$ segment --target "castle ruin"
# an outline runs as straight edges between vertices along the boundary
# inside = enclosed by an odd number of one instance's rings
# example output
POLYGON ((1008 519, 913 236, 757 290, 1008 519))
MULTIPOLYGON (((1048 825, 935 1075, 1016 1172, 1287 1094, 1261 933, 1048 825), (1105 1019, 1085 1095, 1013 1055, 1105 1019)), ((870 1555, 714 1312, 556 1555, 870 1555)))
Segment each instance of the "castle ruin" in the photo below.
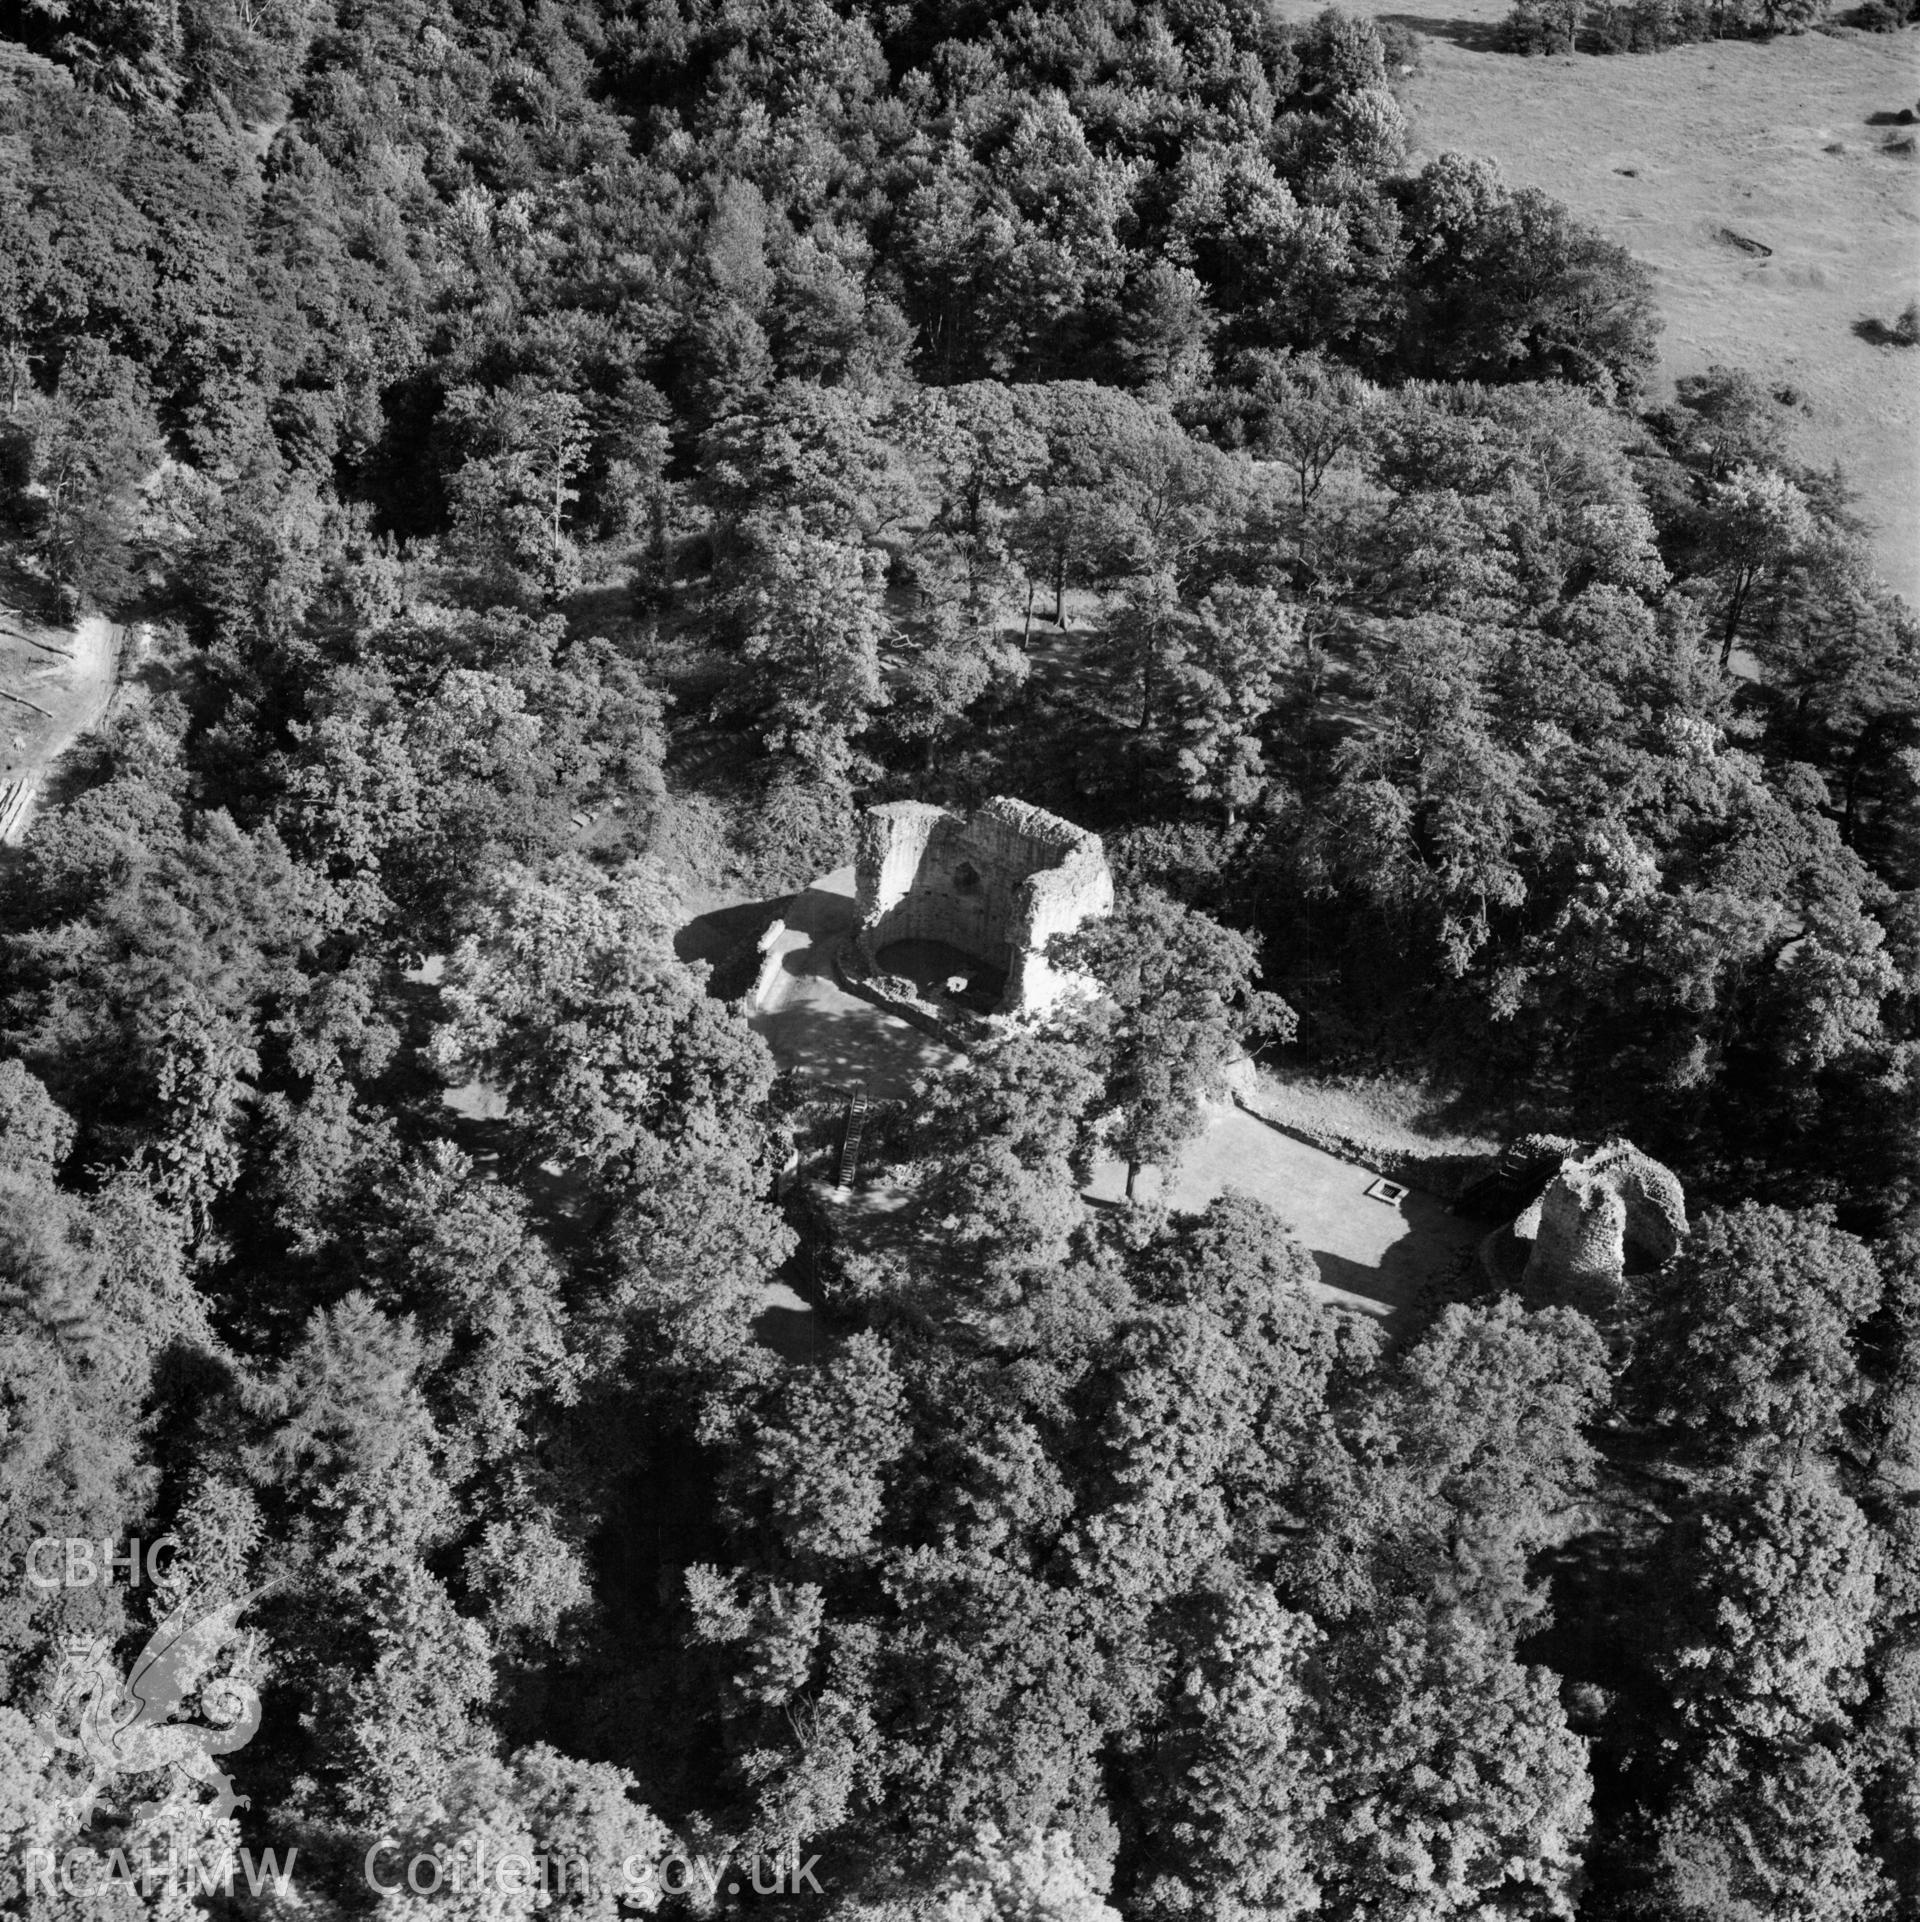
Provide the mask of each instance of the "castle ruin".
POLYGON ((938 943, 1006 978, 995 1012, 1018 1015, 1044 1012, 1077 984, 1044 959, 1047 941, 1113 909, 1114 889, 1100 838, 1056 816, 1013 799, 994 797, 968 818, 931 803, 899 802, 867 808, 858 820, 856 850, 857 946, 865 966, 885 968, 885 950, 905 942, 938 943))
POLYGON ((1683 1189, 1671 1171, 1627 1142, 1618 1141, 1566 1157, 1542 1193, 1513 1223, 1513 1236, 1532 1244, 1523 1275, 1526 1282, 1561 1295, 1569 1291, 1610 1293, 1625 1275, 1650 1272, 1676 1254, 1688 1230, 1683 1189))

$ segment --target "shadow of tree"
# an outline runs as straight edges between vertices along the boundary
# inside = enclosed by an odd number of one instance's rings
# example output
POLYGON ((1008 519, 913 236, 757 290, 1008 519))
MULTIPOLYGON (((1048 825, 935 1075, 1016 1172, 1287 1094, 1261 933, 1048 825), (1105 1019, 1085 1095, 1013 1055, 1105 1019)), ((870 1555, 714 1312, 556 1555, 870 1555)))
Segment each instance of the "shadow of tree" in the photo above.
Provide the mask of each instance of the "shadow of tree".
POLYGON ((1375 16, 1379 23, 1396 25, 1420 37, 1441 39, 1471 52, 1498 52, 1504 49, 1504 27, 1502 22, 1456 18, 1440 19, 1408 13, 1384 13, 1375 16))
POLYGON ((916 1031, 898 1018, 840 990, 828 977, 807 972, 812 957, 801 951, 786 957, 787 972, 797 978, 782 1005, 774 1012, 755 1015, 751 1023, 767 1042, 780 1066, 801 1076, 810 1089, 845 1091, 864 1084, 871 1099, 909 1099, 921 1077, 943 1070, 957 1058, 954 1050, 916 1031))
POLYGON ((775 918, 780 904, 778 898, 715 910, 686 923, 673 935, 673 948, 678 960, 708 967, 707 992, 716 999, 734 1001, 751 993, 762 961, 758 942, 775 918))

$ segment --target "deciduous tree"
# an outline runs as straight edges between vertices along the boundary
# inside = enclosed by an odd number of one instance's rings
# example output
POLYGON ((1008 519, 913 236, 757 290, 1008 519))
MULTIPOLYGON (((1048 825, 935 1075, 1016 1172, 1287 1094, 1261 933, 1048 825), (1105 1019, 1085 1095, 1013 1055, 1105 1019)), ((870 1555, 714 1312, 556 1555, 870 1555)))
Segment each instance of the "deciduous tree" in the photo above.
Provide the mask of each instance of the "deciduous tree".
POLYGON ((1460 1613, 1393 1618, 1353 1639, 1333 1657, 1326 1711, 1334 1732, 1327 1769, 1330 1798, 1313 1864, 1325 1891, 1324 1912, 1341 1922, 1411 1922, 1503 1912, 1565 1918, 1573 1916, 1592 1799, 1584 1746, 1568 1729, 1551 1672, 1515 1662, 1499 1635, 1460 1613))
POLYGON ((1710 1212, 1696 1223, 1676 1264, 1643 1284, 1650 1308, 1640 1369, 1667 1418, 1681 1423, 1708 1451, 1732 1458, 1778 1449, 1798 1461, 1840 1439, 1842 1419, 1858 1391, 1855 1334, 1879 1301, 1880 1279, 1870 1250, 1835 1225, 1830 1208, 1787 1210, 1748 1202, 1729 1212, 1710 1212))
POLYGON ((1309 1619, 1283 1609, 1258 1587, 1211 1599, 1200 1612, 1191 1647, 1182 1649, 1166 1731, 1157 1743, 1146 1781, 1152 1866, 1140 1900, 1151 1914, 1200 1922, 1225 1922, 1251 1915, 1293 1922, 1322 1906, 1315 1832, 1327 1804, 1317 1703, 1304 1674, 1321 1638, 1309 1619))
POLYGON ((1880 1556, 1862 1511, 1817 1469, 1770 1470, 1727 1491, 1682 1531, 1679 1595, 1673 1634, 1664 1667, 1697 1754, 1727 1743, 1746 1754, 1777 1755, 1844 1729, 1861 1691, 1880 1556))
POLYGON ((1291 1036, 1295 1017, 1285 1003, 1256 985, 1257 951, 1249 939, 1149 888, 1126 899, 1115 912, 1049 944, 1049 960, 1092 975, 1105 994, 1083 1017, 1084 1030, 1105 1081, 1111 1142, 1127 1163, 1129 1196, 1141 1165, 1168 1162, 1201 1124, 1204 1102, 1223 1093, 1226 1068, 1248 1042, 1291 1036))

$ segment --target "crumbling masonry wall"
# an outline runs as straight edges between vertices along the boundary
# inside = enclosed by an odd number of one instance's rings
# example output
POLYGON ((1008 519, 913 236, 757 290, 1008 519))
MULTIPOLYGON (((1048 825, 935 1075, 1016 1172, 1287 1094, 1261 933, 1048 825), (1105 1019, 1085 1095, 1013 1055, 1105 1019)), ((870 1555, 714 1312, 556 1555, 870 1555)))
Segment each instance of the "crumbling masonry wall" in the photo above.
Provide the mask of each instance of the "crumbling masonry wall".
POLYGON ((996 796, 968 818, 927 803, 891 803, 864 810, 857 827, 856 888, 860 919, 857 940, 868 966, 889 943, 909 939, 936 939, 1007 972, 1001 1013, 1039 1013, 1057 1002, 1073 983, 1044 959, 1046 941, 1112 909, 1115 893, 1100 837, 1019 801, 996 796))
POLYGON ((1688 1230, 1683 1190, 1671 1171, 1626 1142, 1614 1142, 1582 1154, 1569 1155, 1543 1193, 1514 1223, 1514 1235, 1534 1243, 1525 1268, 1526 1281, 1560 1292, 1587 1289, 1610 1292, 1626 1273, 1649 1272, 1676 1254, 1688 1230))

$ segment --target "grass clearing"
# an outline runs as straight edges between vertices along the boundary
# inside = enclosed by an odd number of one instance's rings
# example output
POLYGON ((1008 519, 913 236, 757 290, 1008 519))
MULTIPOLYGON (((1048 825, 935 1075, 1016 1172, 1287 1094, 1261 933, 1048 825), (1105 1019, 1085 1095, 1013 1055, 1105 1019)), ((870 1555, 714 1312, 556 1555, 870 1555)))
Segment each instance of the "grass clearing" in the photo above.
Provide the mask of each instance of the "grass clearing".
MULTIPOLYGON (((1205 1129, 1184 1147, 1172 1171, 1142 1170, 1137 1191, 1142 1198, 1187 1213, 1200 1213, 1218 1196, 1235 1189, 1264 1204, 1288 1224, 1312 1256, 1319 1273, 1317 1293, 1328 1304, 1378 1316, 1409 1305, 1427 1287, 1459 1269, 1485 1232, 1484 1225, 1453 1216, 1440 1198, 1415 1190, 1392 1202, 1368 1193, 1378 1168, 1311 1145, 1234 1103, 1209 1103, 1205 1129)), ((1122 1205, 1126 1170, 1110 1158, 1101 1162, 1087 1195, 1111 1208, 1122 1205)))
MULTIPOLYGON (((1793 448, 1801 460, 1825 468, 1838 461, 1860 493, 1882 573, 1909 600, 1920 604, 1920 351, 1878 335, 1920 291, 1920 162, 1902 128, 1871 122, 1920 99, 1920 31, 1881 36, 1842 29, 1770 42, 1714 42, 1645 55, 1516 56, 1498 50, 1495 35, 1509 0, 1403 0, 1363 9, 1422 34, 1422 71, 1402 84, 1418 158, 1451 149, 1492 157, 1510 186, 1533 185, 1563 201, 1652 268, 1664 323, 1659 391, 1717 361, 1747 368, 1773 389, 1792 389, 1793 448), (1728 234, 1772 250, 1755 254, 1728 234)), ((1319 6, 1286 0, 1285 17, 1306 20, 1319 6)))

